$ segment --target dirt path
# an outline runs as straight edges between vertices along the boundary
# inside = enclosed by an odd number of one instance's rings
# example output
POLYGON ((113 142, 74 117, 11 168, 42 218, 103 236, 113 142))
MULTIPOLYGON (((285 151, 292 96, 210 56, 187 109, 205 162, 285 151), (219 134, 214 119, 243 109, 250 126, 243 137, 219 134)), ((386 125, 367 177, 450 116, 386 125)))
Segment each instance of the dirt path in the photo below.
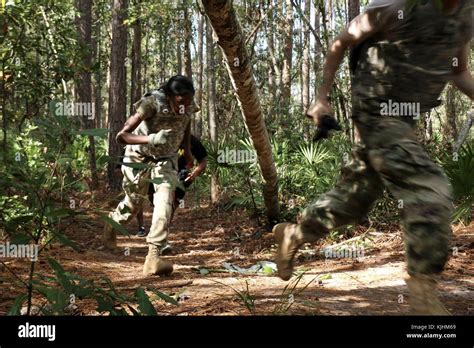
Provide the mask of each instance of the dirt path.
MULTIPOLYGON (((176 265, 172 276, 144 278, 141 272, 147 249, 144 238, 120 236, 118 244, 120 251, 115 254, 100 250, 100 235, 103 224, 100 219, 93 218, 79 222, 67 234, 82 246, 84 251, 79 253, 58 244, 47 251, 47 256, 53 257, 63 265, 66 270, 91 279, 110 278, 119 290, 131 295, 136 287, 156 288, 178 299, 179 306, 175 306, 156 299, 153 304, 160 315, 236 315, 259 314, 357 315, 402 315, 410 313, 406 302, 408 293, 403 280, 405 273, 403 245, 400 232, 366 234, 364 256, 359 258, 340 258, 328 259, 318 253, 324 244, 307 247, 298 257, 297 270, 302 274, 286 283, 274 275, 231 273, 223 267, 225 262, 244 268, 250 267, 260 261, 273 261, 275 246, 271 234, 261 229, 243 212, 218 213, 207 208, 178 210, 170 234, 170 241, 174 248, 174 255, 167 257, 176 265), (294 291, 288 290, 295 285, 294 291)), ((463 228, 455 228, 452 246, 457 248, 457 254, 450 259, 441 281, 442 300, 453 314, 474 315, 473 274, 472 270, 474 224, 463 228)), ((2 268, 1 278, 3 290, 0 296, 0 315, 4 315, 13 302, 13 298, 22 291, 13 285, 12 276, 2 268)), ((8 261, 9 267, 26 279, 29 263, 22 260, 8 261)), ((97 315, 95 303, 78 300, 78 311, 83 315, 97 315)), ((44 254, 38 264, 38 272, 51 274, 44 254)), ((145 218, 146 226, 150 226, 151 214, 146 212, 145 218)), ((132 221, 128 227, 131 232, 136 231, 136 222, 132 221)))

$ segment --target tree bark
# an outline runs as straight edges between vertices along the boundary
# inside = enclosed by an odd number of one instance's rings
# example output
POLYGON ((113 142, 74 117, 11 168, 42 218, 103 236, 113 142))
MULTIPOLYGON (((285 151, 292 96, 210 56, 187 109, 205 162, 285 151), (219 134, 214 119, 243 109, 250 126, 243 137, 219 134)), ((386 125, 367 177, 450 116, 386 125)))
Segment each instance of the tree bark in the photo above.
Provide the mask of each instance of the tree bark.
POLYGON ((349 0, 349 22, 351 21, 360 14, 360 0, 349 0))
POLYGON ((203 95, 203 64, 204 66, 203 57, 203 53, 204 31, 204 17, 201 13, 199 15, 198 34, 197 55, 198 69, 197 73, 198 85, 198 89, 196 94, 197 104, 201 108, 201 112, 195 115, 195 136, 201 139, 202 133, 202 119, 203 111, 202 113, 203 95))
POLYGON ((190 42, 192 38, 192 25, 190 17, 188 12, 188 8, 185 7, 184 10, 185 31, 184 42, 184 75, 192 79, 192 65, 191 57, 190 42))
MULTIPOLYGON (((208 110, 208 121, 210 140, 212 144, 217 145, 218 143, 218 137, 216 115, 216 97, 215 68, 214 45, 212 35, 212 27, 208 24, 206 35, 207 80, 208 110)), ((219 179, 216 172, 211 174, 211 203, 216 204, 220 198, 220 191, 219 179)))
POLYGON ((103 123, 102 110, 102 82, 101 53, 101 24, 99 18, 99 13, 94 11, 94 18, 93 20, 95 24, 93 28, 94 34, 92 38, 93 55, 97 65, 94 75, 94 82, 92 86, 92 93, 93 99, 95 103, 95 127, 101 128, 105 128, 103 123))
MULTIPOLYGON (((308 23, 305 22, 304 29, 304 39, 303 44, 304 44, 302 64, 302 97, 303 111, 305 112, 308 110, 310 102, 310 80, 311 76, 310 65, 310 32, 308 23)), ((311 4, 310 0, 306 0, 305 3, 305 11, 304 11, 306 18, 311 18, 311 4)))
MULTIPOLYGON (((141 63, 141 58, 142 54, 141 50, 142 34, 141 22, 140 18, 138 17, 133 24, 133 36, 132 57, 131 80, 130 108, 130 114, 133 114, 133 104, 141 99, 142 93, 142 86, 141 63)), ((135 4, 137 13, 140 17, 141 10, 140 9, 140 2, 137 1, 135 4)))
POLYGON ((222 49, 229 75, 237 95, 237 99, 243 115, 245 123, 257 153, 258 161, 262 174, 264 182, 263 194, 268 218, 272 222, 278 219, 279 213, 277 177, 276 169, 272 156, 272 150, 263 118, 262 111, 250 60, 244 43, 245 39, 230 0, 203 0, 204 8, 218 38, 218 43, 222 49))
MULTIPOLYGON (((91 49, 92 45, 92 3, 88 0, 77 0, 76 4, 79 14, 76 20, 76 24, 78 31, 78 40, 81 47, 81 57, 83 66, 76 82, 77 102, 89 104, 87 110, 91 110, 94 115, 84 115, 80 116, 82 126, 87 129, 93 124, 90 117, 93 116, 95 119, 95 111, 92 99, 92 53, 91 49)), ((93 136, 88 136, 89 144, 88 149, 89 163, 91 174, 90 189, 95 190, 98 186, 98 178, 96 164, 95 141, 93 136)))
MULTIPOLYGON (((314 71, 314 80, 315 82, 313 87, 314 89, 313 93, 314 97, 314 100, 316 100, 318 87, 317 79, 320 67, 320 62, 321 50, 322 48, 319 41, 315 38, 314 51, 315 49, 314 56, 314 63, 313 67, 314 71)), ((314 28, 315 32, 318 36, 319 38, 320 34, 320 14, 317 6, 315 6, 315 11, 314 28)))
POLYGON ((113 0, 113 7, 112 36, 110 64, 109 108, 108 113, 108 127, 111 131, 109 134, 109 141, 108 154, 111 159, 108 164, 108 181, 110 190, 119 190, 121 185, 121 177, 115 174, 116 163, 118 162, 122 152, 122 146, 117 143, 115 139, 116 135, 123 126, 126 119, 126 72, 125 61, 127 54, 127 28, 124 22, 127 16, 127 10, 128 0, 113 0))
POLYGON ((449 84, 446 91, 446 102, 445 106, 446 110, 446 121, 443 128, 443 137, 446 144, 451 143, 455 139, 458 132, 457 129, 457 117, 455 95, 455 89, 453 85, 449 84))
POLYGON ((283 53, 282 84, 281 88, 282 92, 281 96, 282 98, 282 103, 283 111, 287 114, 289 111, 289 107, 291 103, 291 76, 292 62, 293 40, 293 9, 292 5, 291 0, 286 0, 285 13, 285 18, 283 28, 283 53))

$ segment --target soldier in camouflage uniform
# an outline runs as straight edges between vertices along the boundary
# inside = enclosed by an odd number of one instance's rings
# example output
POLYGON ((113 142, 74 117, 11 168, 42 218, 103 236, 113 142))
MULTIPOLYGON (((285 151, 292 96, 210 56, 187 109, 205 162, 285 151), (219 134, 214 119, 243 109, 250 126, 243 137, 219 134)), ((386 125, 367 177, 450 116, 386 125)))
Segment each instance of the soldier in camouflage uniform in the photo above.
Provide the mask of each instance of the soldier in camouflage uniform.
MULTIPOLYGON (((108 216, 120 225, 128 222, 139 212, 146 197, 150 181, 153 180, 154 190, 153 202, 154 206, 151 229, 147 237, 149 248, 142 273, 147 276, 154 274, 162 275, 171 273, 173 269, 172 264, 160 257, 160 248, 166 243, 168 227, 172 213, 172 208, 177 180, 176 174, 177 168, 177 155, 179 147, 184 138, 186 159, 192 160, 190 153, 190 119, 194 107, 193 102, 194 90, 191 80, 183 76, 173 76, 161 89, 147 94, 135 105, 136 113, 126 121, 124 128, 117 134, 117 141, 127 144, 125 149, 124 162, 122 168, 125 197, 114 211, 108 216)), ((106 224, 103 236, 105 247, 113 250, 116 246, 116 235, 111 225, 106 224)))
POLYGON ((417 314, 449 314, 437 297, 435 276, 442 271, 448 257, 448 243, 451 235, 450 216, 452 206, 449 183, 441 169, 433 163, 415 137, 413 119, 439 104, 438 99, 446 84, 451 81, 472 100, 474 95, 474 81, 467 67, 469 45, 472 35, 472 0, 444 0, 440 8, 435 0, 417 5, 409 11, 404 0, 373 0, 366 12, 355 18, 335 40, 328 54, 324 71, 324 81, 318 92, 318 99, 306 113, 319 125, 324 117, 332 113, 328 96, 337 70, 343 58, 345 50, 352 46, 356 60, 353 69, 353 118, 362 142, 353 150, 350 162, 343 168, 340 180, 334 189, 326 193, 304 210, 299 224, 282 223, 274 227, 275 238, 279 244, 276 259, 280 278, 287 280, 292 276, 294 256, 304 242, 314 242, 325 235, 331 230, 356 221, 365 216, 386 187, 403 206, 401 215, 404 231, 408 274, 407 283, 410 293, 410 304, 417 314), (389 106, 404 104, 416 106, 411 116, 397 113, 388 116, 384 110, 389 106))

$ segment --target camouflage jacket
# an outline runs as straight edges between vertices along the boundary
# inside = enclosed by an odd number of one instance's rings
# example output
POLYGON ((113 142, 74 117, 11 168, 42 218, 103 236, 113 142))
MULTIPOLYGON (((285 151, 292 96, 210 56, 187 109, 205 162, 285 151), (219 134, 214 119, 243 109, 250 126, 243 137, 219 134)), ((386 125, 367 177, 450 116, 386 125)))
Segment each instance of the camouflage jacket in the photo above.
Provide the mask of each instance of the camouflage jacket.
POLYGON ((171 129, 172 131, 165 144, 156 146, 145 144, 127 145, 125 151, 125 156, 131 158, 133 162, 142 162, 147 155, 156 159, 163 158, 171 158, 176 161, 179 147, 183 139, 186 128, 190 121, 192 112, 188 111, 182 114, 177 114, 173 112, 167 101, 165 93, 161 90, 157 90, 146 94, 141 100, 134 104, 136 111, 140 116, 142 121, 132 134, 139 135, 148 135, 152 133, 156 133, 163 129, 171 129))
POLYGON ((457 63, 462 47, 471 40, 473 32, 473 7, 474 0, 460 0, 458 9, 455 13, 447 14, 438 9, 432 0, 423 5, 419 4, 409 11, 405 0, 376 0, 371 2, 368 9, 378 8, 380 15, 378 16, 379 24, 382 29, 357 47, 357 60, 353 77, 353 90, 354 100, 359 103, 385 101, 390 99, 396 102, 412 102, 419 103, 421 112, 425 112, 440 104, 438 98, 452 75, 452 69, 457 63))

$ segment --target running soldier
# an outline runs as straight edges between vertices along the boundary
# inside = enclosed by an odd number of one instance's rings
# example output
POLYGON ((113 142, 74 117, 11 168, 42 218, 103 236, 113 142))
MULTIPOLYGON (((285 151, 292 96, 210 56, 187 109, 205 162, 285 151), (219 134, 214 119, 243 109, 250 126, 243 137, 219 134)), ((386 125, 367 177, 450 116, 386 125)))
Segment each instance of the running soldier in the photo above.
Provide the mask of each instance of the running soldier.
POLYGON ((275 237, 279 245, 276 257, 279 276, 286 281, 292 276, 294 258, 300 246, 306 242, 313 242, 326 235, 330 230, 352 223, 366 215, 386 187, 403 206, 401 214, 404 232, 408 277, 406 281, 410 294, 410 304, 417 314, 443 315, 449 313, 439 300, 436 290, 436 275, 442 272, 448 257, 448 243, 451 235, 450 218, 452 206, 449 183, 442 170, 431 160, 415 137, 413 119, 440 104, 438 98, 449 81, 470 98, 474 100, 474 81, 468 69, 469 46, 472 35, 473 0, 449 0, 420 2, 411 9, 404 0, 378 0, 371 3, 366 12, 355 18, 335 40, 328 53, 324 69, 324 80, 318 91, 318 97, 307 113, 317 126, 332 113, 329 95, 337 71, 348 48, 352 46, 355 60, 352 79, 353 120, 361 137, 361 144, 353 149, 351 161, 343 168, 339 183, 304 210, 299 224, 281 223, 274 227, 275 237), (407 115, 386 116, 387 105, 415 105, 418 112, 407 115))
MULTIPOLYGON (((123 128, 117 135, 117 141, 126 144, 124 160, 122 168, 125 197, 113 213, 108 214, 111 219, 120 224, 124 224, 130 221, 140 210, 149 188, 150 180, 153 180, 154 191, 153 200, 154 208, 151 228, 147 238, 149 249, 143 268, 143 274, 147 276, 157 274, 162 276, 173 272, 173 264, 163 259, 160 254, 160 249, 167 238, 167 233, 173 209, 174 192, 177 185, 177 159, 179 146, 184 138, 186 159, 191 162, 190 145, 190 118, 194 110, 193 99, 195 91, 191 80, 186 77, 178 75, 169 79, 167 83, 158 90, 147 94, 135 104, 136 113, 128 119, 123 128), (147 164, 145 168, 132 164, 147 164)), ((111 225, 106 224, 103 236, 105 248, 112 249, 116 248, 116 234, 111 225)))

